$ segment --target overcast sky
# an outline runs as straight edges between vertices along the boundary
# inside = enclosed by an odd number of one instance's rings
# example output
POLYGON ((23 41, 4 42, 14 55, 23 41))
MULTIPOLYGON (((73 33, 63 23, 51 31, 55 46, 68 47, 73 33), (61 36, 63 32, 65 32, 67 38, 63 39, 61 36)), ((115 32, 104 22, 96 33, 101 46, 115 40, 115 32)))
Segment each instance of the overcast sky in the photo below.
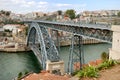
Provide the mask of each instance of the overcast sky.
POLYGON ((47 12, 51 12, 59 10, 74 9, 78 12, 85 10, 112 10, 110 9, 120 10, 120 0, 0 0, 0 10, 9 10, 16 13, 23 13, 34 12, 38 11, 47 12))

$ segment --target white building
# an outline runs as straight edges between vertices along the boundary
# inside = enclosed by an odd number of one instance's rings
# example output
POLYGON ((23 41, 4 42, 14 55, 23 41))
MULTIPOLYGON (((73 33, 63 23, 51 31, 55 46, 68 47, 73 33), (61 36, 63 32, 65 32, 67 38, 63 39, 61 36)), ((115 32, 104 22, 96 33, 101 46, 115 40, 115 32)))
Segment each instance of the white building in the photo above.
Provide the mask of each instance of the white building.
POLYGON ((0 28, 0 36, 2 36, 4 31, 4 29, 2 28, 0 28))
POLYGON ((25 17, 25 19, 34 19, 38 17, 43 17, 44 15, 44 13, 42 12, 31 12, 33 13, 28 13, 24 15, 25 17))
POLYGON ((8 24, 4 26, 3 27, 4 30, 8 30, 12 31, 12 34, 17 34, 18 32, 19 27, 20 29, 20 25, 8 24))
POLYGON ((22 14, 18 14, 12 13, 11 12, 10 17, 12 20, 22 20, 24 16, 22 14))

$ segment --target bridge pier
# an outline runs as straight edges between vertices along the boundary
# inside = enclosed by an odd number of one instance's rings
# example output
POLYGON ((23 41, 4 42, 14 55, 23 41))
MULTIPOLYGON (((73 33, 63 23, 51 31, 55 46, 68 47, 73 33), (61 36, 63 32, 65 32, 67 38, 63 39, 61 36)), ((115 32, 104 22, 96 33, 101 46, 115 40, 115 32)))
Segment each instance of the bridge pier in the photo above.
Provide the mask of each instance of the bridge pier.
POLYGON ((120 25, 114 25, 112 26, 113 36, 112 47, 109 51, 110 54, 109 55, 110 60, 111 58, 116 60, 119 59, 120 59, 120 25))
POLYGON ((59 52, 60 52, 60 39, 59 41, 60 38, 58 30, 56 30, 50 29, 49 31, 52 38, 59 52))
POLYGON ((75 70, 79 70, 82 69, 82 66, 84 62, 84 58, 83 47, 82 36, 75 35, 73 34, 71 42, 70 52, 69 56, 68 67, 68 71, 69 73, 73 73, 75 70))
POLYGON ((63 75, 64 75, 64 61, 52 62, 48 60, 46 63, 46 70, 50 71, 50 73, 58 74, 63 75))

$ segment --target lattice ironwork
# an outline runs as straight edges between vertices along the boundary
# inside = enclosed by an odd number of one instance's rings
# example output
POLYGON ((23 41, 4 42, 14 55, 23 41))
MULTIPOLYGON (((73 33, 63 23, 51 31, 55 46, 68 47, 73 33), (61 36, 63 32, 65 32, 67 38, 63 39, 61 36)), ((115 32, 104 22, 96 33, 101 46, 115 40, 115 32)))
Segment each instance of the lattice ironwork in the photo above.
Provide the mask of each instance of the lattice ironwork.
POLYGON ((54 44, 54 43, 51 38, 51 37, 48 33, 47 28, 44 26, 42 26, 36 23, 32 23, 29 30, 28 39, 27 41, 28 47, 29 45, 35 54, 36 55, 40 55, 38 56, 37 57, 41 64, 44 70, 46 67, 46 61, 49 60, 53 62, 61 60, 60 59, 60 58, 57 50, 55 45, 54 44), (36 43, 39 44, 40 47, 38 47, 37 48, 36 43))
POLYGON ((84 59, 83 46, 82 37, 77 35, 73 35, 71 42, 70 52, 69 57, 68 68, 68 72, 71 73, 76 69, 80 69, 78 70, 82 69, 82 64, 84 63, 84 59))
POLYGON ((58 51, 60 52, 60 37, 58 31, 59 30, 55 30, 51 29, 50 30, 51 37, 54 42, 56 46, 58 51))
POLYGON ((110 27, 111 25, 92 24, 88 24, 70 23, 52 22, 48 21, 33 20, 31 21, 24 21, 28 23, 32 23, 32 24, 29 30, 28 39, 27 41, 31 48, 35 53, 35 55, 39 55, 40 56, 36 56, 40 59, 38 59, 41 63, 44 69, 45 69, 46 63, 47 60, 54 61, 59 61, 60 59, 58 52, 52 40, 50 35, 48 33, 47 28, 50 28, 56 30, 68 32, 75 34, 73 35, 77 35, 77 37, 75 36, 72 38, 72 45, 70 50, 69 63, 69 69, 68 67, 69 72, 73 72, 73 63, 78 60, 80 63, 81 65, 84 61, 84 55, 82 53, 82 45, 81 40, 83 36, 89 38, 98 40, 102 42, 105 42, 112 43, 112 34, 113 32, 111 31, 111 27, 110 27), (77 46, 74 45, 75 42, 73 42, 77 39, 78 39, 77 41, 79 42, 77 46), (38 47, 36 47, 36 43, 38 43, 40 44, 40 48, 38 47), (77 58, 74 57, 77 56, 77 58), (40 55, 39 54, 40 52, 40 55))
POLYGON ((75 24, 71 23, 67 23, 55 22, 46 21, 34 20, 32 21, 27 21, 25 22, 31 23, 32 22, 36 22, 43 26, 49 27, 50 28, 56 30, 64 31, 72 33, 72 32, 77 35, 83 36, 94 39, 104 42, 112 43, 112 34, 113 32, 111 30, 111 25, 106 25, 108 24, 104 25, 106 24, 102 25, 104 24, 83 24, 73 23, 75 24))

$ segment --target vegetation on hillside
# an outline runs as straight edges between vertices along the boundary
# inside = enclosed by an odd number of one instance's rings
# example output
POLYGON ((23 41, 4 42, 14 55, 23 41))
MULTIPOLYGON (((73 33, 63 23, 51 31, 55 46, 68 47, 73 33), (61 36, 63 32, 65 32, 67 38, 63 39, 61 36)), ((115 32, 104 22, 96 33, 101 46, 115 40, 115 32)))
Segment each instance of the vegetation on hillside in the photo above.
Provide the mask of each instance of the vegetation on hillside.
POLYGON ((112 67, 113 66, 117 65, 118 63, 119 65, 119 62, 115 60, 109 59, 108 58, 108 54, 105 52, 104 52, 101 54, 101 58, 103 62, 100 64, 96 66, 93 66, 89 65, 85 67, 84 66, 82 70, 74 71, 76 72, 72 73, 80 78, 87 77, 96 77, 96 78, 100 76, 99 71, 107 69, 112 67))
POLYGON ((74 19, 75 17, 75 10, 71 9, 67 9, 69 10, 66 10, 65 15, 67 15, 70 19, 74 19))
POLYGON ((118 15, 119 18, 120 16, 120 12, 119 11, 117 15, 118 15))
POLYGON ((107 69, 117 64, 118 64, 118 62, 114 60, 106 60, 106 61, 102 63, 97 66, 93 66, 89 65, 90 66, 85 67, 81 70, 75 72, 75 75, 79 77, 79 78, 88 77, 96 77, 96 78, 100 76, 99 73, 100 70, 107 69))
POLYGON ((21 80, 22 77, 30 73, 27 71, 23 72, 25 73, 20 72, 18 75, 17 80, 21 80))
POLYGON ((109 55, 105 52, 104 51, 101 55, 101 59, 104 61, 108 60, 109 59, 109 55))
POLYGON ((62 15, 62 11, 60 10, 56 11, 58 12, 58 15, 62 15))

